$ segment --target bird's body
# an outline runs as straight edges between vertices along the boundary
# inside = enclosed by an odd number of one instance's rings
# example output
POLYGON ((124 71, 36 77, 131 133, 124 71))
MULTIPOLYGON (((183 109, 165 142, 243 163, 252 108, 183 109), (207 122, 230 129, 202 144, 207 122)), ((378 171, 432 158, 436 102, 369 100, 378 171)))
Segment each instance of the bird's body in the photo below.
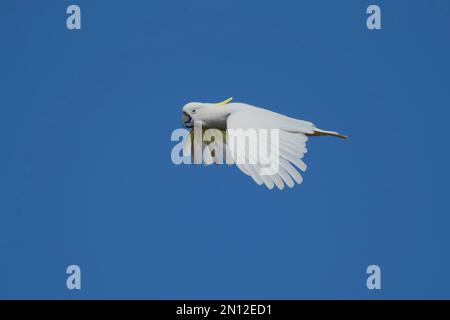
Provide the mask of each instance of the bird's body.
MULTIPOLYGON (((276 173, 266 175, 261 173, 262 163, 258 160, 249 162, 248 155, 239 163, 235 161, 239 169, 254 179, 257 184, 265 184, 270 190, 275 186, 282 190, 285 184, 290 187, 294 187, 294 181, 301 184, 302 178, 293 164, 300 170, 305 171, 306 166, 301 159, 306 152, 306 142, 309 136, 329 135, 346 139, 346 137, 334 131, 327 131, 316 128, 313 123, 293 118, 262 108, 243 103, 228 103, 231 99, 218 104, 193 102, 186 104, 183 108, 182 122, 184 126, 190 128, 201 125, 202 129, 216 129, 227 132, 227 137, 234 130, 277 130, 279 139, 276 149, 267 142, 269 151, 277 150, 278 162, 278 168, 276 173)), ((260 157, 261 151, 257 150, 256 154, 260 157)))

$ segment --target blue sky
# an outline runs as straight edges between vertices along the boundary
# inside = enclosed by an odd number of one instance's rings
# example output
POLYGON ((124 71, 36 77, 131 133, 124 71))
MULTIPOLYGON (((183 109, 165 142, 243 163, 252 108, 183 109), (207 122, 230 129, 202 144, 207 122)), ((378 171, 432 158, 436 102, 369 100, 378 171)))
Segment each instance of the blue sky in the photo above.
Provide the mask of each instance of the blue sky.
POLYGON ((0 298, 338 298, 450 298, 449 211, 448 192, 449 171, 450 61, 450 3, 446 1, 142 1, 54 1, 1 1, 0 6, 0 149, 0 298), (233 167, 219 166, 213 167, 175 166, 171 161, 171 132, 180 126, 181 107, 188 101, 217 102, 229 97, 311 122, 322 128, 348 133, 349 141, 329 138, 310 139, 305 160, 308 166, 303 185, 282 192, 265 190, 233 167), (377 263, 382 269, 382 291, 369 291, 366 287, 366 266, 377 263), (66 290, 66 266, 77 263, 82 269, 82 291, 66 290), (382 9, 382 30, 370 31, 366 28, 366 7, 376 2, 382 9), (66 7, 75 2, 82 10, 82 31, 66 30, 66 7))

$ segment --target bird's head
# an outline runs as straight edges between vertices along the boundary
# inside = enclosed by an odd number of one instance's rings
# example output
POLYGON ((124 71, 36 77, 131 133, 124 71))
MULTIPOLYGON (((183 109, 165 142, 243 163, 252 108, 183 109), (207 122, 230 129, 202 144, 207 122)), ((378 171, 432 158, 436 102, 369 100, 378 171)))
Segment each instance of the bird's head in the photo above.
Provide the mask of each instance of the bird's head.
POLYGON ((196 125, 200 124, 205 128, 213 128, 222 129, 225 124, 226 126, 226 119, 230 113, 228 109, 224 106, 233 99, 230 98, 220 103, 208 103, 192 102, 188 103, 183 107, 182 112, 182 125, 187 128, 192 128, 196 125))

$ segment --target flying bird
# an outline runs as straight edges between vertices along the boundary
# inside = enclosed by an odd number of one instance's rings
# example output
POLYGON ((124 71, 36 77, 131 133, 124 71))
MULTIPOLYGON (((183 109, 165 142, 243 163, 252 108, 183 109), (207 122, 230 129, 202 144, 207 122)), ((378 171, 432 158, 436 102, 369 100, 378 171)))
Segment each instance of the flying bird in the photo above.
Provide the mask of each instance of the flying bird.
MULTIPOLYGON (((320 129, 310 122, 293 118, 262 108, 243 103, 231 103, 232 97, 220 103, 210 103, 190 102, 183 106, 182 113, 182 125, 186 128, 191 128, 189 139, 184 140, 193 157, 195 148, 200 144, 194 140, 194 128, 200 125, 202 134, 208 129, 217 129, 224 133, 222 142, 227 148, 230 144, 230 131, 240 129, 244 131, 250 129, 259 130, 263 129, 268 130, 278 129, 278 150, 276 154, 278 161, 277 171, 271 174, 263 174, 261 170, 263 166, 258 156, 255 161, 249 161, 249 155, 245 154, 243 161, 233 161, 240 170, 252 178, 259 185, 263 184, 269 189, 276 187, 282 191, 285 185, 291 188, 296 184, 301 184, 303 180, 299 170, 305 172, 307 167, 302 158, 307 151, 306 144, 309 136, 332 136, 347 140, 346 136, 334 131, 328 131, 320 129)), ((205 164, 218 163, 215 159, 206 159, 205 164)), ((201 148, 208 147, 208 144, 204 145, 200 142, 201 148)), ((210 146, 220 141, 211 141, 210 146)), ((268 151, 276 149, 269 146, 268 151)), ((256 151, 257 156, 261 155, 260 151, 256 151)), ((253 150, 257 146, 250 146, 253 150)), ((234 152, 232 156, 236 157, 234 152)))

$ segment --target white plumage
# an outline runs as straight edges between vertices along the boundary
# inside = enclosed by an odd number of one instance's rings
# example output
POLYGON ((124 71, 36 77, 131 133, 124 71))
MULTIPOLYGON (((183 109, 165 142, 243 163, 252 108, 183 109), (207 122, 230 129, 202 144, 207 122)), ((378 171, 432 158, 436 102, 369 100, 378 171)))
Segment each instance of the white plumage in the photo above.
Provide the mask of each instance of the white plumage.
MULTIPOLYGON (((286 185, 291 188, 297 183, 301 183, 303 179, 299 171, 306 171, 307 167, 302 159, 307 151, 306 144, 309 136, 329 135, 346 139, 347 137, 333 131, 327 131, 316 128, 313 123, 288 117, 272 111, 242 103, 228 103, 231 98, 221 103, 201 103, 193 102, 186 104, 183 108, 182 124, 189 128, 201 125, 203 129, 216 129, 227 132, 226 145, 230 146, 229 135, 230 130, 236 130, 240 129, 245 131, 250 129, 259 130, 263 129, 267 130, 278 129, 279 136, 277 157, 279 163, 277 172, 273 174, 262 174, 263 164, 260 160, 261 152, 258 146, 250 144, 249 148, 259 156, 254 159, 250 160, 247 152, 238 159, 235 152, 231 152, 234 162, 241 171, 250 176, 259 185, 264 184, 267 188, 272 189, 276 186, 280 191, 286 185)), ((267 140, 267 151, 276 153, 275 147, 271 151, 271 144, 267 140)), ((217 162, 218 159, 204 159, 206 164, 217 162)), ((217 141, 205 147, 213 148, 217 146, 217 141)), ((198 146, 194 140, 194 149, 198 146)))

